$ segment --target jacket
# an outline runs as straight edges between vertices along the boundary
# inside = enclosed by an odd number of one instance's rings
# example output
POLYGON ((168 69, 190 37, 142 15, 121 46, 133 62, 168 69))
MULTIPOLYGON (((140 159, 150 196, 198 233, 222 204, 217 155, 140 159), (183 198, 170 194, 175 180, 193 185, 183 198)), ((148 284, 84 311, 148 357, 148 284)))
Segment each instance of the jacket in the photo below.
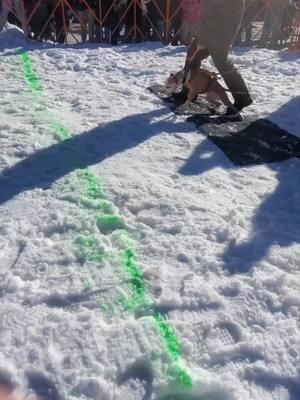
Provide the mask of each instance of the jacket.
POLYGON ((196 24, 200 16, 200 6, 201 0, 181 0, 182 20, 183 24, 196 24))
POLYGON ((201 16, 198 23, 197 34, 198 43, 203 46, 209 49, 214 48, 218 48, 227 52, 231 46, 240 27, 243 17, 245 6, 245 0, 201 0, 201 16))

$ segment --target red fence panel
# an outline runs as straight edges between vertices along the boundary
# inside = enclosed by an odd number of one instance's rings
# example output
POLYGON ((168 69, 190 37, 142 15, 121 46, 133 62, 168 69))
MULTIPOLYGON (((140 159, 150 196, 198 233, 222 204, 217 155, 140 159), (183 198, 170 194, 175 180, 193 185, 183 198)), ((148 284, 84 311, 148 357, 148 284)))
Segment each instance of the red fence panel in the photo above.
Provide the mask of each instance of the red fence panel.
MULTIPOLYGON (((22 28, 37 40, 53 40, 61 43, 80 42, 87 40, 100 42, 104 41, 115 44, 120 42, 151 40, 159 40, 165 43, 179 43, 188 44, 195 26, 185 20, 185 15, 192 15, 187 7, 195 7, 195 3, 187 0, 65 0, 2 0, 3 5, 14 13, 20 21, 22 28)), ((237 37, 236 45, 244 45, 277 48, 289 47, 294 48, 298 46, 300 34, 299 29, 300 10, 288 0, 283 0, 275 3, 270 0, 246 0, 246 9, 241 29, 237 37)), ((6 13, 2 10, 0 20, 0 25, 6 13)), ((201 13, 194 9, 195 19, 201 13)), ((201 6, 203 0, 199 0, 199 11, 201 6)))

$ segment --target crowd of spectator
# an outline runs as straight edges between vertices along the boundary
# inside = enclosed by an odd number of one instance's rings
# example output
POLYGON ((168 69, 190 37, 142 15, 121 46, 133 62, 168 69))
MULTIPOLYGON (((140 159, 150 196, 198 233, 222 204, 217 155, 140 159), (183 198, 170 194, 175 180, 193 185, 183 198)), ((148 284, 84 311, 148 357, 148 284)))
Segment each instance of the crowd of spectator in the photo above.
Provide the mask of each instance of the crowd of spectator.
MULTIPOLYGON (((201 16, 201 0, 63 0, 42 0, 39 4, 37 0, 0 0, 2 4, 2 10, 0 18, 0 27, 6 17, 10 2, 16 13, 10 13, 9 20, 20 24, 29 36, 37 40, 50 40, 60 43, 65 43, 68 35, 82 42, 103 42, 115 45, 121 42, 139 42, 145 40, 160 40, 167 43, 188 45, 195 31, 198 21, 201 16), (26 28, 23 20, 28 21, 26 28)), ((236 44, 249 46, 255 44, 262 47, 276 48, 287 41, 291 35, 294 18, 300 5, 300 0, 246 0, 246 9, 242 26, 236 40, 236 44)))

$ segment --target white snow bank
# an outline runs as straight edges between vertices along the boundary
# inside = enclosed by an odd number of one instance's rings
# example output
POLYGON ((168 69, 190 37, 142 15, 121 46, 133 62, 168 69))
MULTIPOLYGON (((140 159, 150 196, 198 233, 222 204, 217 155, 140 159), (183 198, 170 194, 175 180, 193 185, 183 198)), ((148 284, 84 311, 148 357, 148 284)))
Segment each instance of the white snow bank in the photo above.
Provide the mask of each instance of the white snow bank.
MULTIPOLYGON (((0 34, 1 57, 0 138, 1 148, 0 163, 1 175, 0 198, 5 199, 0 206, 0 367, 25 391, 28 386, 40 390, 51 389, 52 399, 106 400, 177 399, 181 390, 171 385, 166 372, 170 361, 166 356, 165 343, 159 335, 152 318, 123 312, 109 319, 100 307, 105 304, 113 304, 119 294, 126 293, 127 281, 122 270, 113 258, 98 262, 93 261, 79 262, 74 255, 74 239, 86 231, 93 232, 100 247, 113 252, 120 244, 120 236, 115 232, 103 234, 95 222, 93 204, 82 206, 80 199, 83 188, 75 170, 77 165, 60 144, 55 146, 46 111, 71 130, 77 157, 82 157, 103 185, 112 209, 123 217, 133 239, 137 261, 146 278, 156 309, 167 315, 181 342, 181 361, 194 378, 193 390, 181 396, 186 400, 297 400, 299 396, 298 382, 300 337, 299 332, 299 292, 300 160, 292 159, 281 163, 247 168, 235 168, 226 158, 223 153, 182 118, 174 116, 164 105, 144 89, 151 83, 162 82, 170 71, 178 70, 184 62, 184 49, 151 44, 121 46, 114 48, 93 46, 74 48, 30 44, 25 46, 16 28, 0 34), (29 51, 44 91, 44 103, 42 108, 26 83, 19 55, 14 53, 14 46, 22 46, 29 51), (233 267, 248 272, 231 274, 233 267)), ((270 118, 292 133, 299 135, 297 108, 299 60, 295 54, 252 49, 233 51, 234 61, 242 66, 257 62, 243 71, 256 101, 247 111, 251 114, 270 118), (270 54, 272 61, 264 61, 270 54)))

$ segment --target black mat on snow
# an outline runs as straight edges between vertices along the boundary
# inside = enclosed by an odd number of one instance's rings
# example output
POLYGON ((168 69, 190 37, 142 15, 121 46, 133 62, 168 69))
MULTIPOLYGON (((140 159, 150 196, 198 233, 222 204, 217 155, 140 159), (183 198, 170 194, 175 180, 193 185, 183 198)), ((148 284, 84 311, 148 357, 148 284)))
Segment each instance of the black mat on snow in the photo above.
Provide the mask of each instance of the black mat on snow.
MULTIPOLYGON (((205 135, 223 151, 233 164, 240 166, 255 165, 263 164, 285 160, 294 157, 300 158, 300 139, 284 130, 269 120, 263 119, 246 118, 241 121, 230 121, 223 117, 209 113, 209 104, 200 98, 199 98, 184 110, 184 115, 189 115, 187 121, 194 123, 197 128, 201 128, 201 133, 205 135)), ((148 88, 151 92, 164 101, 173 112, 181 114, 177 109, 184 103, 184 99, 177 96, 167 96, 162 85, 156 85, 148 88)))

